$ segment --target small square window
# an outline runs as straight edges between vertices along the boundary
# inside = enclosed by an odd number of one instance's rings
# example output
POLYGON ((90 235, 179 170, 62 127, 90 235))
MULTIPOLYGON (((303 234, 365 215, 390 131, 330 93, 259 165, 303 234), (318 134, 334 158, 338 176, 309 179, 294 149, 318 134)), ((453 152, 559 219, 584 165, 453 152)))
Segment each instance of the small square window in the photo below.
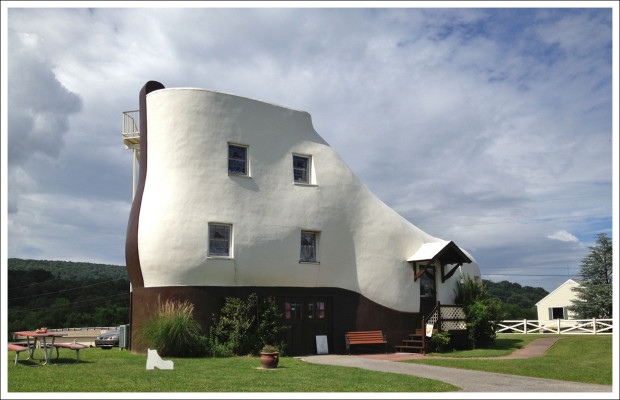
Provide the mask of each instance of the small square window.
POLYGON ((310 157, 303 156, 297 155, 293 155, 293 161, 294 183, 303 183, 307 184, 310 183, 310 175, 311 161, 310 157))
POLYGON ((314 232, 302 231, 301 235, 300 254, 300 262, 318 263, 317 250, 317 245, 318 233, 314 232))
POLYGON ((248 147, 243 145, 229 144, 228 149, 228 172, 231 174, 248 176, 248 147))
POLYGON ((208 255, 211 257, 230 257, 231 253, 231 231, 232 226, 223 224, 209 224, 209 242, 208 255))
POLYGON ((565 313, 565 308, 563 307, 554 307, 549 309, 550 313, 550 319, 567 319, 567 315, 565 313))

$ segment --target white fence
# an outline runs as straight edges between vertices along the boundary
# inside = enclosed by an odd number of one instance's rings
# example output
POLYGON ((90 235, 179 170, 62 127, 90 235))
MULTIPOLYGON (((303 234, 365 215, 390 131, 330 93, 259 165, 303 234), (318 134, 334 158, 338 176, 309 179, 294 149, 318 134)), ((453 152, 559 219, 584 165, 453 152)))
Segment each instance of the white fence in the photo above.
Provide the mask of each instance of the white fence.
POLYGON ((590 319, 572 320, 560 319, 547 321, 529 320, 510 320, 500 321, 497 333, 502 333, 539 334, 543 333, 550 334, 612 334, 612 319, 590 319))

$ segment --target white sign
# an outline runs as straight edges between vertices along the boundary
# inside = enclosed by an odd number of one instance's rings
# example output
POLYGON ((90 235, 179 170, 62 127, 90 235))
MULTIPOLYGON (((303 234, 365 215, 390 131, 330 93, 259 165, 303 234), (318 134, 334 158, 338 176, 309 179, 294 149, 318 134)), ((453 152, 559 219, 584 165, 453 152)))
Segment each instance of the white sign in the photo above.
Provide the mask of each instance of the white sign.
POLYGON ((426 335, 427 337, 431 337, 432 336, 433 328, 433 324, 426 324, 426 335))
POLYGON ((316 340, 317 354, 321 355, 322 354, 328 354, 328 349, 327 336, 325 335, 316 335, 316 340))

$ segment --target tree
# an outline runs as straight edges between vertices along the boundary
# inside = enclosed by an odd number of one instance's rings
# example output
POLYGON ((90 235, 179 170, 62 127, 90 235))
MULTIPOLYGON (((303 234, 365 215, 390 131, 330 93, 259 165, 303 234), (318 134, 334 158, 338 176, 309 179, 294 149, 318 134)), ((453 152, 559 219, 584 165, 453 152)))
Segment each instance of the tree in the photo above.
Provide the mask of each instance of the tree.
POLYGON ((503 317, 502 306, 502 301, 497 298, 489 298, 487 289, 483 283, 475 280, 468 275, 465 280, 457 283, 455 303, 463 305, 466 316, 466 323, 468 331, 468 339, 469 345, 473 348, 488 345, 493 343, 496 337, 497 328, 503 317))
POLYGON ((578 319, 605 318, 612 318, 612 276, 613 272, 612 261, 612 241, 605 233, 601 233, 596 236, 596 246, 589 247, 591 251, 581 262, 581 269, 580 274, 583 279, 578 287, 574 288, 573 291, 577 292, 577 298, 569 308, 569 310, 575 312, 578 319))

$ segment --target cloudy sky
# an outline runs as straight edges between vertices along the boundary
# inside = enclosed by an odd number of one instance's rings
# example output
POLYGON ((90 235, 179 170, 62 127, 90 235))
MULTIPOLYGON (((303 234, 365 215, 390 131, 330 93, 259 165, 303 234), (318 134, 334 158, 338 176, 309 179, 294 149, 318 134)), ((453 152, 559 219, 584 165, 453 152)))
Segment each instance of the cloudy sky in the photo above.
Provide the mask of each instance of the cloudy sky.
POLYGON ((176 4, 158 4, 158 8, 112 8, 105 1, 87 9, 74 2, 70 8, 37 8, 25 3, 3 2, 2 41, 2 143, 3 245, 8 257, 79 261, 124 265, 124 243, 132 190, 132 155, 121 142, 121 112, 138 108, 138 92, 148 80, 156 80, 168 87, 194 87, 218 90, 310 112, 316 131, 339 153, 361 179, 379 198, 430 235, 455 242, 475 256, 486 280, 504 280, 551 290, 579 272, 579 265, 597 233, 612 234, 614 171, 618 134, 613 132, 612 21, 617 8, 425 8, 416 3, 398 3, 402 8, 283 8, 295 4, 279 3, 267 8, 173 8, 176 4))

